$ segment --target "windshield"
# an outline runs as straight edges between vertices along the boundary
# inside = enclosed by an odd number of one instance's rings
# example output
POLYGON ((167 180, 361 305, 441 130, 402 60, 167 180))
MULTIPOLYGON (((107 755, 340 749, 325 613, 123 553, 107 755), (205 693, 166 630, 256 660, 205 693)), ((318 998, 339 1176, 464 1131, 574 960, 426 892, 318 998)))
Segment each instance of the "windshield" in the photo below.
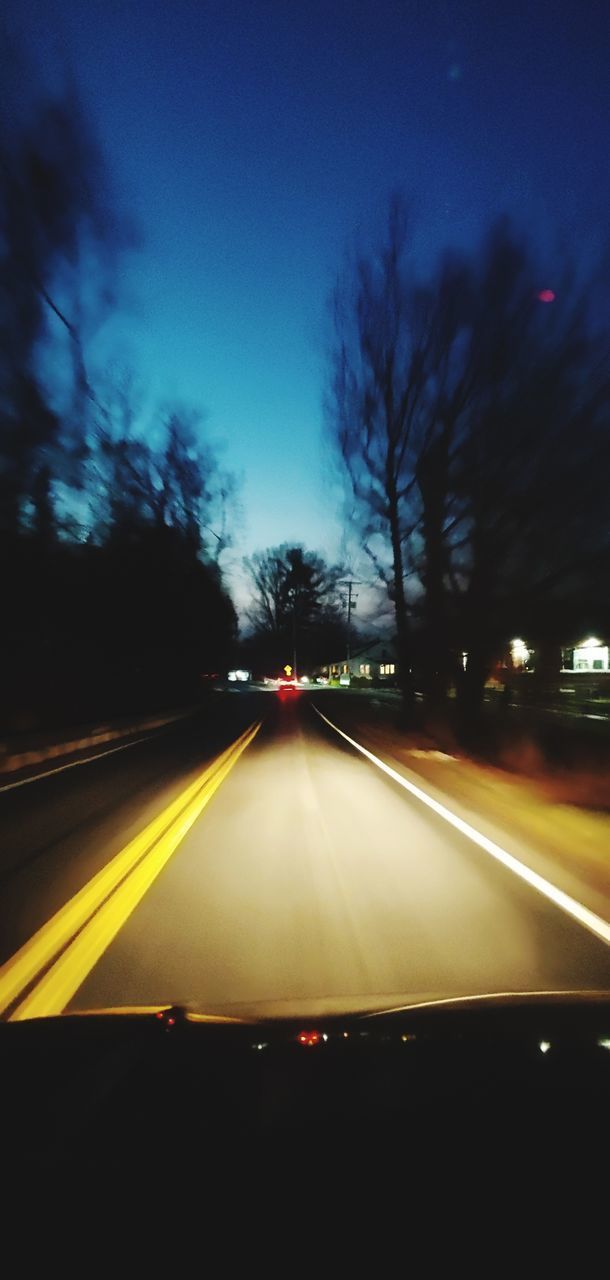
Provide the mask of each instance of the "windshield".
POLYGON ((604 5, 512 4, 496 15, 482 0, 209 4, 18 0, 2 17, 0 252, 0 557, 2 580, 0 709, 0 1017, 17 1020, 83 1010, 180 1004, 211 1014, 338 1013, 488 993, 610 989, 610 647, 608 162, 610 32, 604 5))

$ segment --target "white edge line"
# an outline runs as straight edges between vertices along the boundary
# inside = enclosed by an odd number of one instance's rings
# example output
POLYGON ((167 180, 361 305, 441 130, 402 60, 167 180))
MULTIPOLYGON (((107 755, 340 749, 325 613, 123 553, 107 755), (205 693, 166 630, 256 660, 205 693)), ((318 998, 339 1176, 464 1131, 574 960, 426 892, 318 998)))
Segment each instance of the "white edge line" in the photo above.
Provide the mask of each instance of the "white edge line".
POLYGON ((10 790, 60 773, 66 770, 95 761, 114 753, 128 748, 151 739, 155 734, 151 734, 110 748, 91 756, 64 764, 26 778, 14 781, 0 786, 0 794, 10 790))
POLYGON ((610 945, 610 923, 603 919, 534 871, 455 814, 353 739, 331 721, 314 705, 314 709, 323 721, 358 751, 401 786, 486 852, 608 945, 610 945))

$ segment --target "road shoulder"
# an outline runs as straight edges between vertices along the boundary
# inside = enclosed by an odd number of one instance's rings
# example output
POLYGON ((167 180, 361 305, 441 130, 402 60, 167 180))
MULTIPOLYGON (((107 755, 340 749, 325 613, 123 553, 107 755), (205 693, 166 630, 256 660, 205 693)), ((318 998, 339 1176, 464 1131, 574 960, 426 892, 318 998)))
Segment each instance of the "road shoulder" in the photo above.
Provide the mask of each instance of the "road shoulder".
POLYGON ((424 788, 433 798, 446 805, 459 817, 502 846, 536 872, 604 918, 608 919, 610 898, 610 820, 607 815, 549 801, 534 782, 516 778, 497 768, 476 763, 468 758, 423 748, 418 740, 390 726, 375 723, 358 711, 319 699, 319 709, 342 729, 378 757, 424 788))

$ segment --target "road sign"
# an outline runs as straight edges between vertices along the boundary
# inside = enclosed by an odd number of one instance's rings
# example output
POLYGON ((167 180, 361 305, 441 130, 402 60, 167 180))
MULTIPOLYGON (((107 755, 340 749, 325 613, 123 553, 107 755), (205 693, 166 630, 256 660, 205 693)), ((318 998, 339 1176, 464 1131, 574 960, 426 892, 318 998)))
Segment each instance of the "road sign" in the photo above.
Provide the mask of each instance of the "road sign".
POLYGON ((284 671, 287 676, 291 676, 293 671, 293 669, 291 665, 287 664, 284 667, 284 671))

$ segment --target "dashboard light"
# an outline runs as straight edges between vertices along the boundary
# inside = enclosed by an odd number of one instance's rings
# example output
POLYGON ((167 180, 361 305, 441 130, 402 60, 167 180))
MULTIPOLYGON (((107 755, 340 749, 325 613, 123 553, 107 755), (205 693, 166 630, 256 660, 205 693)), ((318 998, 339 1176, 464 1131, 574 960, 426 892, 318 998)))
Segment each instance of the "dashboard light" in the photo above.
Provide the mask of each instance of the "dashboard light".
POLYGON ((318 1044, 322 1038, 321 1034, 317 1031, 302 1031, 298 1036, 298 1040, 300 1044, 310 1047, 318 1044))

